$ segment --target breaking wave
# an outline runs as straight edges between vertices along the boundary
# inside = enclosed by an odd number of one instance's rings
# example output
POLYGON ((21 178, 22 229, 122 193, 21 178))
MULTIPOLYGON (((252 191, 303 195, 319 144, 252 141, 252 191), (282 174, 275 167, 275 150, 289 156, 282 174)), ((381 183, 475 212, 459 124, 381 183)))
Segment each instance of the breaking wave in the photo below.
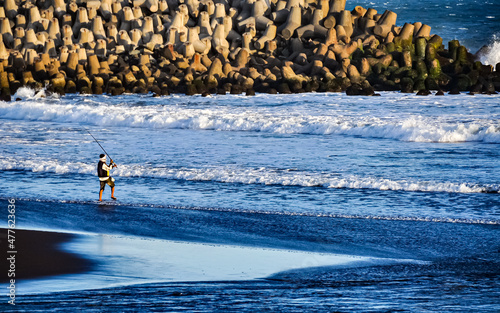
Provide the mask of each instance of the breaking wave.
POLYGON ((481 49, 479 57, 481 62, 488 65, 492 65, 494 66, 499 63, 500 63, 500 37, 495 35, 494 36, 492 42, 492 43, 483 49, 481 49))
MULTIPOLYGON (((172 180, 203 181, 251 185, 255 184, 266 185, 331 188, 354 189, 371 189, 385 191, 436 192, 463 193, 500 193, 500 185, 493 184, 485 185, 463 182, 448 182, 405 180, 395 180, 378 177, 363 177, 355 175, 344 175, 333 173, 303 171, 295 169, 255 168, 246 168, 225 166, 204 168, 172 168, 164 167, 148 168, 138 165, 121 165, 112 172, 114 177, 138 177, 159 178, 172 180)), ((38 172, 46 172, 60 174, 76 174, 95 175, 95 166, 83 163, 62 163, 52 160, 11 160, 7 158, 0 161, 0 170, 14 170, 38 172)))
POLYGON ((40 101, 21 101, 9 103, 0 102, 0 118, 16 120, 44 121, 93 125, 105 127, 125 127, 154 128, 261 132, 279 134, 344 135, 371 138, 379 138, 415 142, 474 142, 500 143, 500 125, 494 117, 478 117, 473 119, 461 120, 460 116, 452 118, 425 116, 414 114, 402 114, 398 116, 388 116, 358 115, 347 113, 341 110, 330 110, 298 107, 290 108, 263 107, 208 106, 196 107, 172 105, 157 105, 135 106, 120 104, 105 104, 90 100, 81 104, 65 103, 57 99, 40 101))

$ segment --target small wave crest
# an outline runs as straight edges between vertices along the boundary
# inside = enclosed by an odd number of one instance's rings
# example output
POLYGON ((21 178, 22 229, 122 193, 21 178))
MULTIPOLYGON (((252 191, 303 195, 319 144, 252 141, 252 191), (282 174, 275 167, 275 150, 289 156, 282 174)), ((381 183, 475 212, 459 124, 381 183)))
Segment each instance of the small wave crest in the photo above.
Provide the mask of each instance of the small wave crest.
MULTIPOLYGON (((500 192, 500 185, 486 185, 464 182, 444 182, 409 180, 396 180, 378 177, 365 177, 354 175, 343 175, 336 173, 302 171, 294 169, 256 168, 248 168, 224 166, 201 168, 170 168, 166 167, 146 168, 138 163, 129 165, 121 165, 112 172, 114 177, 133 177, 156 178, 187 181, 227 183, 249 185, 266 185, 347 189, 371 189, 384 191, 435 192, 464 193, 495 193, 500 192)), ((0 170, 15 170, 61 174, 76 174, 95 175, 95 166, 83 163, 60 163, 54 160, 16 160, 2 159, 0 163, 0 170)))
MULTIPOLYGON (((385 220, 392 221, 406 221, 421 222, 444 223, 471 224, 496 225, 500 225, 500 221, 493 219, 462 218, 444 217, 429 217, 407 216, 362 215, 354 214, 319 213, 309 212, 275 211, 268 211, 249 209, 241 209, 218 207, 208 207, 165 205, 155 204, 115 202, 111 204, 104 204, 97 201, 83 201, 44 199, 33 198, 16 198, 16 201, 23 201, 49 203, 68 204, 93 205, 110 205, 122 207, 138 207, 162 209, 184 210, 205 211, 226 212, 247 213, 273 215, 298 216, 317 217, 352 219, 385 220)), ((0 197, 0 200, 7 200, 7 198, 0 197)))

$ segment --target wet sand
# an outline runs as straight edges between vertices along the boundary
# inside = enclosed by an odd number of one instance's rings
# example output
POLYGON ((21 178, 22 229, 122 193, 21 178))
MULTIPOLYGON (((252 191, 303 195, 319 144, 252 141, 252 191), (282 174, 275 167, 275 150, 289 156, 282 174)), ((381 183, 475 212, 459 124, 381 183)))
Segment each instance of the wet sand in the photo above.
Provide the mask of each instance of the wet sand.
POLYGON ((113 287, 157 283, 219 281, 247 281, 269 277, 281 272, 325 266, 334 267, 350 267, 407 262, 414 262, 414 260, 406 260, 384 259, 343 254, 310 252, 286 249, 278 249, 222 244, 210 244, 188 241, 175 241, 133 236, 88 233, 72 235, 63 234, 32 231, 23 231, 23 236, 36 244, 38 240, 43 239, 43 245, 30 246, 29 254, 43 253, 44 263, 38 263, 35 258, 24 260, 23 267, 17 270, 25 275, 17 282, 17 293, 24 295, 67 291, 101 289, 113 287), (24 272, 27 266, 26 262, 36 264, 31 270, 31 276, 27 276, 24 272), (57 249, 62 247, 65 252, 57 249))

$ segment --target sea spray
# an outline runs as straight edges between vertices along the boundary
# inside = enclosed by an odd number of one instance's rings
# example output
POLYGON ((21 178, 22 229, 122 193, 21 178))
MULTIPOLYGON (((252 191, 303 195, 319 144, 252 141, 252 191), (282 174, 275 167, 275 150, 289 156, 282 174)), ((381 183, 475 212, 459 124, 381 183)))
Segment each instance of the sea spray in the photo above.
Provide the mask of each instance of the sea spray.
POLYGON ((500 35, 494 35, 491 44, 489 44, 486 48, 481 50, 480 55, 480 61, 485 64, 488 65, 496 66, 496 64, 500 63, 500 35))

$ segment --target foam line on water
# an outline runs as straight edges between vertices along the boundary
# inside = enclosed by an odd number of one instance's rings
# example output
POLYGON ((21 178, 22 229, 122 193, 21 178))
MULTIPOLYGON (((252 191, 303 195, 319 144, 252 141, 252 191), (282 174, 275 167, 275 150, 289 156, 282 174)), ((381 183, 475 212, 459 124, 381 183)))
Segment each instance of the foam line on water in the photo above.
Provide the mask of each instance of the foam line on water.
MULTIPOLYGON (((442 223, 469 224, 500 225, 500 220, 495 219, 477 218, 464 218, 446 217, 424 216, 397 216, 375 215, 349 214, 325 213, 309 212, 283 211, 268 211, 264 210, 217 207, 208 207, 188 206, 168 205, 141 203, 114 202, 104 205, 109 206, 146 208, 159 209, 188 210, 201 211, 227 212, 260 214, 269 215, 299 216, 332 218, 351 219, 383 220, 390 221, 400 221, 423 222, 442 223)), ((100 206, 103 204, 97 201, 63 200, 32 198, 16 198, 16 201, 22 201, 46 203, 66 204, 87 205, 95 205, 100 206)), ((55 230, 59 232, 67 232, 63 229, 53 228, 33 228, 31 225, 31 229, 44 231, 51 230, 55 230)), ((9 198, 4 198, 0 197, 0 200, 6 200, 9 198)))
POLYGON ((64 123, 74 123, 104 127, 126 127, 234 131, 261 132, 279 134, 342 135, 420 142, 464 142, 473 141, 491 143, 500 143, 500 125, 496 118, 477 117, 464 119, 459 116, 451 119, 447 117, 424 116, 416 114, 406 114, 379 116, 368 114, 361 115, 337 110, 327 110, 316 107, 271 107, 251 106, 247 107, 224 105, 190 106, 168 105, 150 105, 136 106, 125 104, 112 104, 102 103, 94 100, 76 104, 66 101, 40 99, 36 101, 0 102, 0 118, 12 120, 45 121, 64 123))
MULTIPOLYGON (((483 185, 472 182, 451 182, 404 180, 396 180, 380 177, 366 177, 354 175, 341 175, 337 173, 330 173, 271 168, 263 167, 259 168, 232 166, 222 166, 199 168, 180 168, 158 167, 147 168, 140 164, 121 165, 112 172, 114 177, 141 177, 193 181, 204 181, 226 183, 272 185, 306 187, 338 188, 353 189, 372 189, 384 191, 438 192, 465 193, 500 192, 500 185, 483 185)), ((5 158, 0 161, 0 170, 16 170, 46 173, 67 174, 78 174, 95 175, 95 165, 79 162, 60 162, 56 160, 36 159, 23 160, 19 159, 5 158)))

